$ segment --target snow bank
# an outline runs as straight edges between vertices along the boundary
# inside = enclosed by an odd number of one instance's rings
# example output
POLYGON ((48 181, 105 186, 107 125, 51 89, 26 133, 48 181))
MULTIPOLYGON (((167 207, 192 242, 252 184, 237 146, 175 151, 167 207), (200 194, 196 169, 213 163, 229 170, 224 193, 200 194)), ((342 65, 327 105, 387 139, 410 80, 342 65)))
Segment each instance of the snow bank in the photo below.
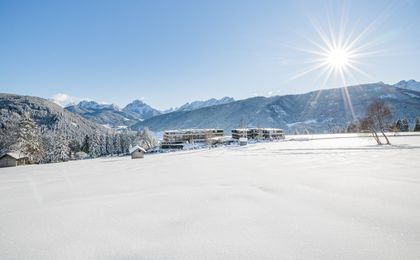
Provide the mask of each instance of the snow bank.
POLYGON ((420 250, 420 136, 415 136, 391 137, 392 146, 375 146, 373 140, 359 137, 276 142, 207 150, 198 150, 146 156, 144 160, 132 160, 127 157, 87 160, 45 165, 0 169, 0 259, 418 259, 420 250))

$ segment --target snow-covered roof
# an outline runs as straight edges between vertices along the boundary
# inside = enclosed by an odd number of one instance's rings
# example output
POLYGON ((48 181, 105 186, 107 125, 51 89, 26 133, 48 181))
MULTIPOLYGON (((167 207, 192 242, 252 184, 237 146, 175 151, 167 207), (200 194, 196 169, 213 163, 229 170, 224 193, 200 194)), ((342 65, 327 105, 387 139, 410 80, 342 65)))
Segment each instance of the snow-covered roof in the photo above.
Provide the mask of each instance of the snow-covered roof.
POLYGON ((1 158, 2 158, 7 155, 15 159, 20 159, 28 157, 28 156, 25 155, 25 154, 18 152, 10 152, 6 153, 1 156, 0 157, 1 158))
POLYGON ((139 150, 144 151, 142 152, 146 152, 147 151, 143 148, 137 145, 133 147, 129 150, 130 155, 131 154, 136 151, 139 150))

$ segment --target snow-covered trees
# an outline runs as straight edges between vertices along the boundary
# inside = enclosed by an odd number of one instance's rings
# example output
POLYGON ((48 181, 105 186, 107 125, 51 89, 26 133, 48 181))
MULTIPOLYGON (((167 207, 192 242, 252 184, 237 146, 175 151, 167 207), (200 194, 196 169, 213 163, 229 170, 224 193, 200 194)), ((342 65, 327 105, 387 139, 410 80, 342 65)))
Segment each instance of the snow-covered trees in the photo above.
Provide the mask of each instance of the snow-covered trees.
POLYGON ((36 163, 40 161, 43 155, 44 150, 43 149, 43 144, 41 138, 41 133, 39 129, 35 123, 30 116, 25 116, 19 121, 17 128, 17 134, 16 143, 12 146, 12 150, 14 150, 28 156, 30 163, 36 163))
POLYGON ((129 146, 135 144, 136 132, 129 131, 119 132, 109 129, 77 116, 46 100, 34 97, 10 95, 4 95, 0 97, 0 155, 6 152, 13 151, 24 153, 29 156, 32 162, 56 162, 76 158, 76 153, 83 151, 91 158, 102 156, 126 154, 129 150, 129 146))
POLYGON ((53 132, 47 132, 41 136, 42 138, 44 150, 41 161, 45 163, 65 161, 69 160, 70 156, 70 147, 69 142, 62 134, 61 136, 57 130, 53 132))
POLYGON ((407 119, 405 118, 401 119, 398 119, 395 125, 396 130, 400 132, 408 132, 409 130, 409 123, 407 119))
POLYGON ((156 140, 151 134, 148 128, 144 128, 143 131, 137 133, 135 140, 135 144, 139 145, 145 149, 147 150, 153 148, 157 146, 157 142, 156 140))
POLYGON ((18 132, 18 123, 20 119, 13 113, 8 113, 6 117, 0 123, 0 154, 2 154, 11 150, 12 148, 16 143, 17 136, 18 132))
POLYGON ((73 140, 70 140, 68 144, 70 155, 70 157, 73 157, 75 154, 76 153, 81 151, 81 147, 79 142, 75 139, 71 139, 73 140))
POLYGON ((85 136, 82 143, 81 147, 81 151, 87 154, 91 153, 90 152, 91 141, 89 136, 87 135, 85 135, 85 136))
POLYGON ((418 118, 416 118, 415 126, 414 127, 413 131, 417 132, 420 131, 420 119, 418 118))

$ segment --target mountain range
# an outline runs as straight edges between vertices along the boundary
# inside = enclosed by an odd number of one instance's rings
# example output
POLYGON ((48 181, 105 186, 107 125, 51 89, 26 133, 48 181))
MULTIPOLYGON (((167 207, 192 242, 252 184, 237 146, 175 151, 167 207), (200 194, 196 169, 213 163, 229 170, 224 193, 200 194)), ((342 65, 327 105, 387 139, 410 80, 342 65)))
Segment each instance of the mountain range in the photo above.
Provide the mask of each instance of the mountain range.
POLYGON ((395 87, 405 89, 417 91, 420 91, 420 82, 418 82, 414 80, 411 80, 407 81, 403 80, 393 85, 395 87))
POLYGON ((187 111, 180 111, 159 115, 140 122, 131 127, 136 130, 148 127, 153 131, 158 132, 168 129, 199 128, 221 128, 227 131, 239 127, 242 123, 246 126, 278 127, 284 129, 288 132, 306 129, 312 132, 329 132, 338 127, 344 127, 350 122, 364 117, 367 106, 374 100, 380 99, 389 104, 393 113, 393 120, 404 117, 408 119, 410 123, 414 123, 416 117, 420 117, 420 92, 411 89, 420 90, 420 83, 415 84, 411 83, 406 84, 396 83, 405 88, 388 85, 381 82, 379 83, 359 85, 342 88, 327 89, 315 91, 304 94, 267 97, 255 97, 223 104, 187 111))
POLYGON ((122 129, 129 128, 143 121, 156 116, 168 113, 180 111, 190 111, 201 108, 233 102, 235 100, 230 97, 224 97, 220 99, 213 98, 205 101, 196 101, 182 105, 178 108, 162 111, 156 109, 152 107, 140 100, 135 100, 128 104, 124 108, 120 109, 118 106, 111 104, 103 104, 93 101, 82 101, 76 104, 65 107, 66 110, 105 126, 116 129, 122 129))
POLYGON ((106 133, 107 128, 140 130, 146 127, 155 132, 159 132, 170 129, 197 128, 222 128, 228 132, 233 128, 243 125, 247 126, 276 127, 282 128, 289 132, 306 129, 312 132, 328 132, 338 127, 344 127, 350 122, 364 116, 368 103, 379 98, 389 104, 393 113, 393 120, 406 117, 412 125, 416 117, 420 117, 420 83, 413 80, 401 81, 394 85, 389 85, 381 82, 340 88, 318 90, 303 94, 266 97, 254 97, 237 101, 230 97, 191 102, 170 111, 158 111, 140 100, 135 100, 121 109, 117 105, 107 104, 100 104, 94 101, 82 101, 77 104, 62 108, 51 101, 36 97, 22 96, 10 94, 0 94, 0 127, 12 113, 21 116, 25 113, 30 113, 38 125, 48 129, 58 129, 81 137, 87 134, 100 133, 106 133))

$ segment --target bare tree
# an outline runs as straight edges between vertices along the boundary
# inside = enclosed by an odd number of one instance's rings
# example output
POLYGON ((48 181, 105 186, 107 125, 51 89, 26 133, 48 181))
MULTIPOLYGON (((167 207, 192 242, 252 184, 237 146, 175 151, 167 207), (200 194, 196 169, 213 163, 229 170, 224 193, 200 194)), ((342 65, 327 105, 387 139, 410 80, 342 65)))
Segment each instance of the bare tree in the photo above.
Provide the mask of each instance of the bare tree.
POLYGON ((147 150, 153 148, 157 146, 157 142, 156 140, 150 132, 150 130, 146 127, 145 127, 142 132, 138 132, 135 142, 142 147, 147 150))
POLYGON ((385 133, 385 129, 387 122, 391 117, 392 113, 390 107, 382 101, 374 101, 368 106, 367 111, 367 116, 361 120, 361 128, 370 130, 378 144, 382 144, 377 133, 381 132, 382 136, 386 139, 386 143, 389 144, 391 143, 385 133))
POLYGON ((372 118, 368 117, 364 117, 360 122, 360 129, 363 130, 367 130, 371 132, 373 137, 374 137, 375 141, 380 145, 382 144, 376 131, 374 127, 373 126, 373 122, 372 118))

